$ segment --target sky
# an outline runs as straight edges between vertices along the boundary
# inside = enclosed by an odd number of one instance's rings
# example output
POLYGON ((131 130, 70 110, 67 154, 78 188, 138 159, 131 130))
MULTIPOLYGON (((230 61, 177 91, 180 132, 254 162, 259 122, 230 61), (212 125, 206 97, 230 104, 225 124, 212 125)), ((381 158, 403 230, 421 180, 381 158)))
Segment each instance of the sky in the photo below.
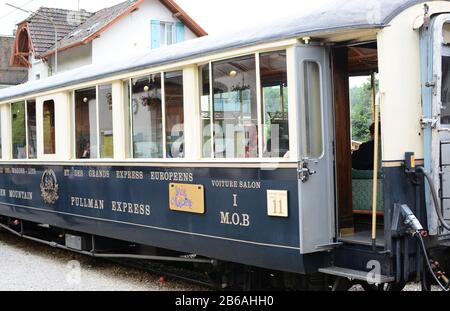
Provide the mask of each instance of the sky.
MULTIPOLYGON (((176 0, 176 2, 210 34, 217 33, 232 29, 243 28, 248 25, 253 25, 261 23, 268 23, 271 19, 280 18, 285 15, 295 12, 302 12, 320 7, 334 0, 330 0, 258 0, 176 0)), ((42 6, 52 7, 56 7, 75 10, 79 7, 88 11, 94 12, 100 9, 112 6, 125 0, 10 0, 0 0, 0 35, 12 35, 15 25, 26 18, 28 14, 14 9, 5 5, 7 3, 32 11, 37 9, 42 6)))

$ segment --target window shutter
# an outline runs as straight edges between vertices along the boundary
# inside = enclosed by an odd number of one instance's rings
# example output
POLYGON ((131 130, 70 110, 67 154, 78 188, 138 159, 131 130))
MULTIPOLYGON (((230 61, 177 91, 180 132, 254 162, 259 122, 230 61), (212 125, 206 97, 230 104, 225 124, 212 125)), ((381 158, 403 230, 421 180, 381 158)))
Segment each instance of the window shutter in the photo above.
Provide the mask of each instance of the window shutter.
POLYGON ((180 22, 177 22, 176 25, 176 43, 185 41, 185 33, 184 24, 180 22))
POLYGON ((160 21, 156 20, 152 20, 151 23, 151 47, 152 49, 159 48, 160 46, 160 21))

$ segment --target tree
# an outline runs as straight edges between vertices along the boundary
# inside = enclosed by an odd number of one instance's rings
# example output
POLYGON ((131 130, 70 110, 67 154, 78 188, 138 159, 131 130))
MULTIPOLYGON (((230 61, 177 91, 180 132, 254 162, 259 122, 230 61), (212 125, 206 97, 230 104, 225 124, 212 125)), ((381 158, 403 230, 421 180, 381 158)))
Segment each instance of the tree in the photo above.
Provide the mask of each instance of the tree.
MULTIPOLYGON (((369 127, 372 123, 373 118, 372 113, 372 104, 371 85, 370 78, 368 78, 367 82, 360 86, 356 86, 350 89, 350 95, 351 112, 352 132, 352 139, 356 141, 364 142, 370 140, 370 134, 369 127)), ((376 88, 378 91, 378 82, 376 79, 376 88)))

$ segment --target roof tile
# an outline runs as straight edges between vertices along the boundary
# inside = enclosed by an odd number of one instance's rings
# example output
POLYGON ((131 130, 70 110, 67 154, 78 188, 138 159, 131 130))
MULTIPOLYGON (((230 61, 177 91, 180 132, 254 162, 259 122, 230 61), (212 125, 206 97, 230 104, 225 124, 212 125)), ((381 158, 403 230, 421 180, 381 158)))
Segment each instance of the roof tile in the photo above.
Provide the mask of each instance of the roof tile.
POLYGON ((76 11, 53 8, 40 7, 38 11, 25 20, 28 24, 33 43, 34 48, 37 58, 54 46, 55 40, 55 28, 52 23, 54 23, 56 27, 59 40, 63 39, 66 35, 85 22, 93 13, 82 11, 76 11))
MULTIPOLYGON (((97 12, 88 18, 84 23, 73 29, 69 32, 59 41, 58 46, 60 49, 85 40, 98 31, 107 25, 111 22, 118 17, 131 6, 137 3, 137 0, 129 0, 111 7, 103 9, 97 12)), ((54 50, 54 44, 50 47, 54 50)))

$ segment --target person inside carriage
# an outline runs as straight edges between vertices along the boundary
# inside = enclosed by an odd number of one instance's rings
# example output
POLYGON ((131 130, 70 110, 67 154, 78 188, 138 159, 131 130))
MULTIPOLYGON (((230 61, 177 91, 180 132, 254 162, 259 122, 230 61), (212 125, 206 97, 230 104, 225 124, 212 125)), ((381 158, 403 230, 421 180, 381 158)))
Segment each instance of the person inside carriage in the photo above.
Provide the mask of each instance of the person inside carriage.
MULTIPOLYGON (((369 127, 371 138, 371 140, 360 145, 359 149, 353 152, 352 157, 352 168, 358 170, 373 170, 374 166, 374 155, 375 123, 374 123, 369 127)), ((381 130, 379 130, 380 135, 381 134, 381 130)))

